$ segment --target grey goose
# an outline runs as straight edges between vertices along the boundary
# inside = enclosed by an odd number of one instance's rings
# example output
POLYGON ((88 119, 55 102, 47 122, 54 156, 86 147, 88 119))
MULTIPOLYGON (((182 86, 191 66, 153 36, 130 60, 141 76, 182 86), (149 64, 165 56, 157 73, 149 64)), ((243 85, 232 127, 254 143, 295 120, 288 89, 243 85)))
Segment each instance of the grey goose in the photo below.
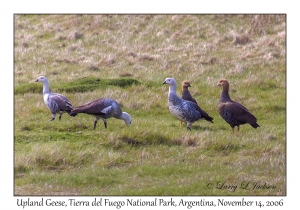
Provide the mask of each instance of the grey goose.
POLYGON ((191 131, 191 124, 196 121, 201 119, 205 119, 205 120, 210 122, 213 123, 213 118, 211 117, 196 104, 192 102, 182 99, 177 96, 176 91, 177 86, 176 81, 174 78, 166 78, 163 84, 169 84, 168 103, 169 109, 172 115, 176 118, 183 122, 187 122, 187 129, 191 131))
POLYGON ((87 103, 83 105, 77 107, 72 110, 70 114, 71 116, 75 115, 79 113, 83 113, 95 116, 94 127, 95 130, 98 119, 102 119, 104 123, 105 128, 107 128, 107 119, 113 117, 115 118, 124 120, 127 126, 130 126, 132 122, 131 116, 127 113, 126 112, 122 112, 122 110, 119 104, 114 100, 110 98, 101 98, 87 103))
POLYGON ((46 105, 49 108, 52 115, 52 118, 48 121, 51 121, 55 119, 57 112, 59 115, 59 120, 61 120, 62 114, 66 112, 70 115, 70 113, 73 108, 72 104, 71 103, 68 99, 68 98, 61 94, 50 92, 49 87, 49 83, 48 79, 44 76, 40 76, 35 82, 39 82, 43 83, 43 98, 46 105))

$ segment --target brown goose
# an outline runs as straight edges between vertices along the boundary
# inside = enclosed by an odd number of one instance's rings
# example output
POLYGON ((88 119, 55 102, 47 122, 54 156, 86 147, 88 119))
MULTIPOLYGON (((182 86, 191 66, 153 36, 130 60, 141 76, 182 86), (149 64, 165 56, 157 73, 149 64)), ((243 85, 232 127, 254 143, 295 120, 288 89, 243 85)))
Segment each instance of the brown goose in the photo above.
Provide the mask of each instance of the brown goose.
POLYGON ((81 106, 79 106, 75 108, 71 111, 70 115, 73 116, 77 115, 77 113, 83 113, 95 116, 94 127, 95 130, 97 122, 100 118, 103 120, 105 128, 107 128, 107 123, 106 119, 113 117, 115 118, 124 120, 127 126, 131 126, 131 118, 129 114, 125 112, 122 112, 122 110, 118 103, 114 100, 109 98, 101 98, 87 103, 81 106))
POLYGON ((190 82, 186 80, 185 79, 182 83, 182 99, 183 99, 193 102, 197 104, 197 102, 191 95, 188 89, 188 87, 191 87, 190 82))
MULTIPOLYGON (((197 102, 191 95, 188 89, 188 87, 191 87, 190 82, 186 80, 185 79, 182 83, 182 99, 193 102, 197 104, 197 102)), ((180 126, 182 126, 182 121, 180 121, 180 126)))
POLYGON ((245 124, 249 124, 254 128, 260 127, 257 123, 257 118, 252 114, 242 105, 232 100, 229 95, 229 84, 227 80, 223 79, 219 82, 218 86, 222 86, 223 90, 220 96, 218 108, 219 113, 224 120, 231 126, 233 134, 234 132, 234 127, 237 126, 239 132, 239 126, 245 124))

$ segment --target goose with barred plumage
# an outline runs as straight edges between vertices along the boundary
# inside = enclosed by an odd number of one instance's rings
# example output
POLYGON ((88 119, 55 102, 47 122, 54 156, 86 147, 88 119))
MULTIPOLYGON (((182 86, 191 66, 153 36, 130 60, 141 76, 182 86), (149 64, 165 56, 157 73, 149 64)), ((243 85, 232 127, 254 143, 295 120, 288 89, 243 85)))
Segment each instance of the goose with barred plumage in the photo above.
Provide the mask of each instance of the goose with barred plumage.
POLYGON ((176 93, 176 86, 177 88, 176 80, 173 78, 166 78, 163 84, 169 84, 168 102, 169 108, 170 111, 172 115, 181 121, 187 123, 187 129, 191 131, 191 124, 196 121, 201 119, 205 119, 205 120, 210 122, 213 123, 213 118, 211 117, 196 104, 192 102, 179 98, 176 93))
POLYGON ((122 112, 122 110, 119 104, 114 100, 110 98, 101 98, 87 103, 81 106, 79 106, 75 108, 71 111, 70 115, 73 116, 77 115, 77 113, 83 113, 95 116, 94 127, 95 130, 97 122, 100 118, 103 120, 105 128, 107 128, 107 123, 106 119, 113 117, 115 118, 124 120, 127 126, 130 126, 132 122, 131 116, 127 113, 126 112, 122 112))
POLYGON ((49 108, 52 115, 52 118, 48 121, 51 121, 55 119, 57 112, 59 115, 59 120, 61 120, 62 115, 65 111, 66 112, 70 115, 70 113, 73 108, 72 104, 71 103, 68 99, 68 98, 60 94, 50 92, 49 87, 49 83, 48 79, 44 76, 40 76, 35 82, 42 82, 43 84, 43 98, 46 105, 49 108))

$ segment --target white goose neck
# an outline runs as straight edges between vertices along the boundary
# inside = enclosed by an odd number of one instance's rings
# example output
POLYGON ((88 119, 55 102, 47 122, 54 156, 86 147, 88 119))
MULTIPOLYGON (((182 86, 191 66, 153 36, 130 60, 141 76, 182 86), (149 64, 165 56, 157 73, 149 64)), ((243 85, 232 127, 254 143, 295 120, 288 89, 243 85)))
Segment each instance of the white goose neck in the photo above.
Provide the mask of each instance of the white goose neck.
POLYGON ((173 85, 169 85, 169 93, 175 93, 176 95, 176 91, 177 85, 175 84, 171 84, 173 85))
POLYGON ((46 81, 43 81, 43 95, 50 93, 49 87, 49 83, 48 80, 44 80, 46 81))
POLYGON ((124 120, 125 120, 129 118, 129 114, 125 112, 122 112, 121 116, 119 117, 124 120))
POLYGON ((122 114, 120 118, 124 120, 127 126, 129 126, 131 123, 131 118, 129 114, 125 112, 122 112, 122 114))

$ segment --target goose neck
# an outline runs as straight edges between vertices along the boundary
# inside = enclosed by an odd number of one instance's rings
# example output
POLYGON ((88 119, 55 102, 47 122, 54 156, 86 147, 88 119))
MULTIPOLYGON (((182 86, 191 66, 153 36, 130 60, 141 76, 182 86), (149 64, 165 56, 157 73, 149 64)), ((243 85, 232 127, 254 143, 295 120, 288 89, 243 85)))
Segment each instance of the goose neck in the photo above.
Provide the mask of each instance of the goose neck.
POLYGON ((220 98, 220 100, 221 102, 226 101, 231 101, 231 99, 228 93, 228 91, 222 91, 220 98))
POLYGON ((50 93, 49 87, 49 83, 47 80, 43 82, 43 95, 46 95, 44 94, 50 93))
POLYGON ((169 88, 169 93, 175 93, 176 95, 176 85, 174 84, 172 85, 170 85, 169 88))

